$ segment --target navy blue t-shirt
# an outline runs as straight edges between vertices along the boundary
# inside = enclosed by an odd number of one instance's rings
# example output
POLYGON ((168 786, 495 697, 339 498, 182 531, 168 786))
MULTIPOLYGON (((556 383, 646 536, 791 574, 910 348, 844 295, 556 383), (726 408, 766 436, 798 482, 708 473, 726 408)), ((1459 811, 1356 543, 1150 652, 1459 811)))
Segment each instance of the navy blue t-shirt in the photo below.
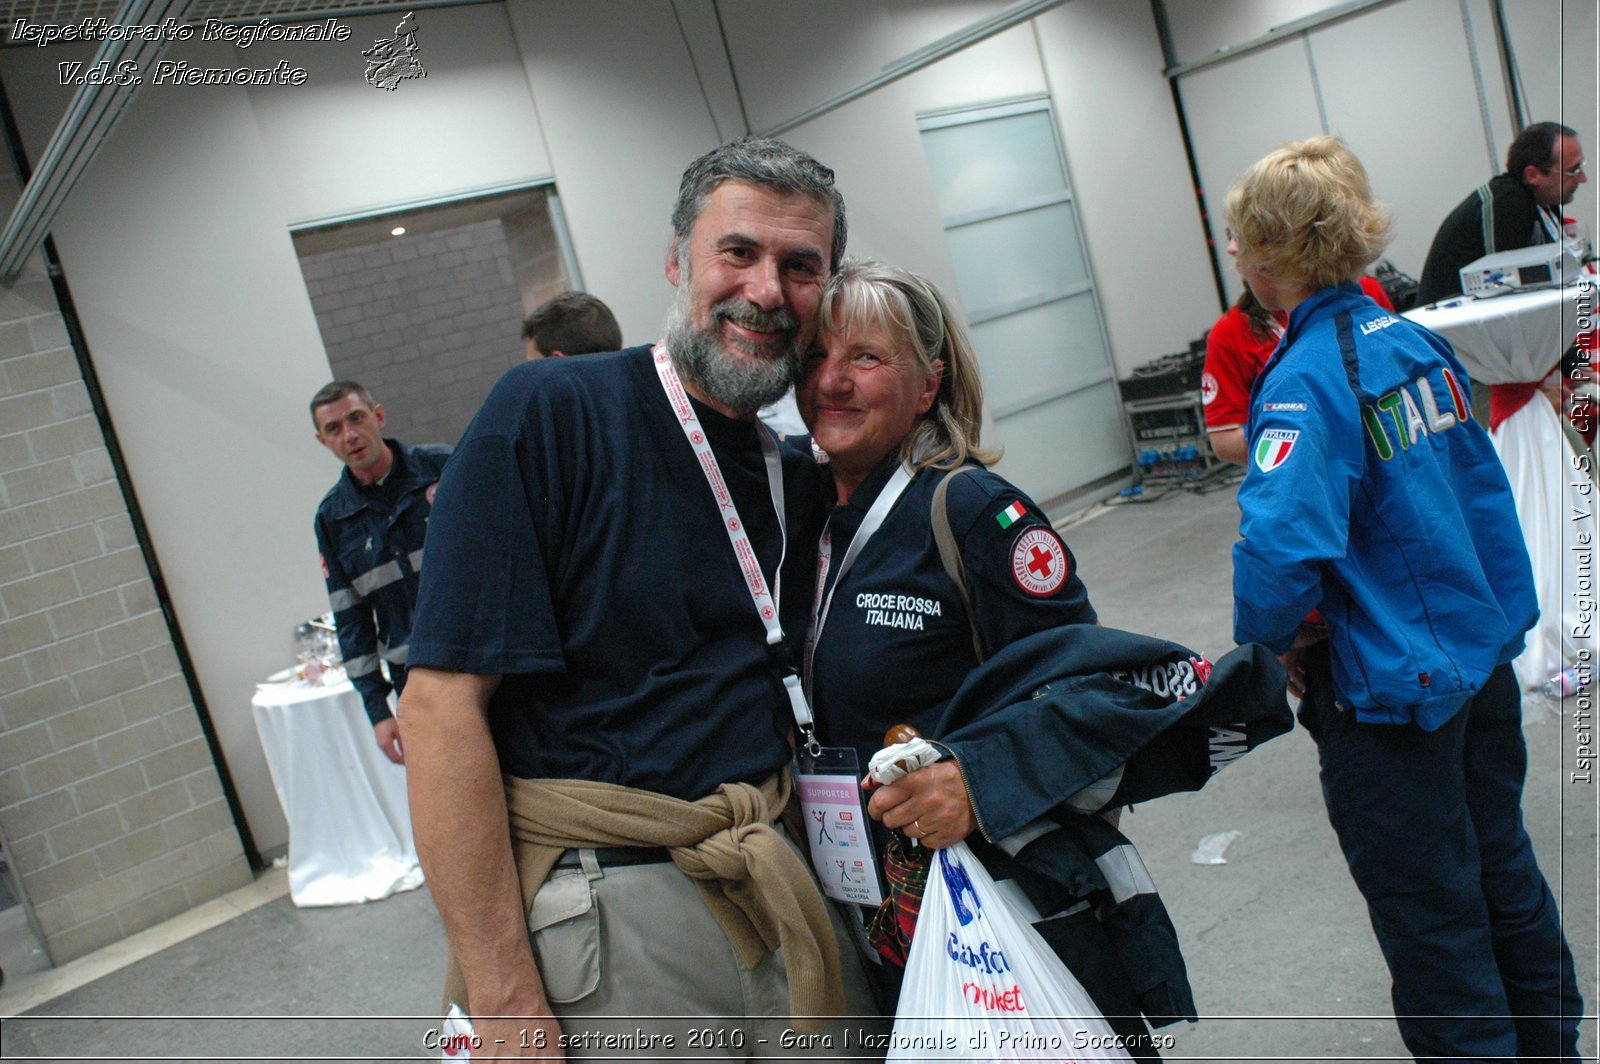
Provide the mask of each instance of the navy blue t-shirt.
MULTIPOLYGON (((793 719, 772 653, 704 475, 658 381, 647 346, 609 355, 543 360, 515 367, 497 384, 455 451, 435 499, 409 664, 504 677, 490 705, 490 722, 503 771, 521 778, 574 778, 616 783, 695 801, 729 781, 757 781, 786 764, 793 719)), ((756 428, 694 404, 771 588, 783 545, 756 428)), ((780 603, 786 636, 803 638, 820 524, 819 471, 808 456, 785 450, 784 485, 790 518, 780 603)))
MULTIPOLYGON (((855 746, 862 765, 883 746, 884 731, 897 723, 909 723, 931 736, 948 702, 977 663, 968 616, 939 556, 930 519, 931 498, 946 472, 929 468, 916 476, 855 560, 835 594, 812 658, 811 691, 819 736, 825 744, 855 746)), ((947 493, 947 512, 965 564, 968 592, 986 657, 991 656, 1017 638, 1063 624, 1093 623, 1097 620, 1071 554, 1033 501, 997 474, 982 469, 958 476, 947 493)), ((898 459, 890 459, 853 492, 849 505, 833 507, 829 525, 833 563, 828 576, 831 583, 851 539, 893 472, 898 459)))

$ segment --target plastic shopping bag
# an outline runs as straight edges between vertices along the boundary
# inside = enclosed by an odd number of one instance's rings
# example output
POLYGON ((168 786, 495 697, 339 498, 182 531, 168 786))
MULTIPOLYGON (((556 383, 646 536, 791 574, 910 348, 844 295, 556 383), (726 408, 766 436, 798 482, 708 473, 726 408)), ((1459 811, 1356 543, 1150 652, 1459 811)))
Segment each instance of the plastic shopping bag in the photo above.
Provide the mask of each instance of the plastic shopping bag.
POLYGON ((1086 991, 1036 931, 996 892, 993 881, 964 842, 935 852, 908 960, 891 1039, 890 1061, 971 1060, 1131 1061, 1086 991))

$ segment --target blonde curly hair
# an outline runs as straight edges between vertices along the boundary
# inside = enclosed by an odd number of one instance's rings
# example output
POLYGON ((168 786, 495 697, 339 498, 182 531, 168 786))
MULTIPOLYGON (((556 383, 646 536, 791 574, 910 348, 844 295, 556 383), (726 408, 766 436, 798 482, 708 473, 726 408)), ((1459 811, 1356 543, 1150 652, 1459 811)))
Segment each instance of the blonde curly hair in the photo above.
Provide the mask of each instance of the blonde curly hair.
POLYGON ((1264 267, 1286 284, 1310 291, 1355 281, 1381 254, 1392 234, 1389 209, 1374 201, 1366 171, 1358 159, 1337 137, 1322 136, 1283 144, 1259 160, 1236 181, 1226 196, 1226 216, 1242 262, 1264 267))

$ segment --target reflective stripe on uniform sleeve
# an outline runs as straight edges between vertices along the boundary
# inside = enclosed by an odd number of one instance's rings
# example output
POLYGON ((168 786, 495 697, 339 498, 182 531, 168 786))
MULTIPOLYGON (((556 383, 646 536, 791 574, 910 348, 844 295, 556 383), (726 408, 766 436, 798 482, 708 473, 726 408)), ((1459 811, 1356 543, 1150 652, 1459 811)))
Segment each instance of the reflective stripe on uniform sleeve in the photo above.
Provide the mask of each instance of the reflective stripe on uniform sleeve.
POLYGON ((997 845, 1008 855, 1014 857, 1026 846, 1046 834, 1058 830, 1060 826, 1049 821, 1041 819, 1028 824, 1011 835, 997 841, 997 845))
POLYGON ((408 561, 411 567, 414 572, 420 572, 422 566, 423 554, 423 549, 419 548, 408 555, 408 561))
POLYGON ((354 590, 346 588, 329 591, 330 608, 336 613, 352 608, 358 604, 360 600, 354 590))
POLYGON ((352 680, 379 672, 379 660, 376 654, 365 654, 355 658, 346 660, 345 665, 346 674, 352 680))
POLYGON ((351 584, 357 593, 364 597, 369 597, 376 590, 403 578, 397 561, 390 561, 352 579, 351 584))
POLYGON ((1085 813, 1094 813, 1105 807, 1111 800, 1122 781, 1126 763, 1119 765, 1098 780, 1068 797, 1064 803, 1075 811, 1085 813))
POLYGON ((403 665, 408 662, 409 644, 404 644, 395 648, 390 648, 380 643, 379 648, 379 654, 383 660, 391 664, 398 664, 403 665))
POLYGON ((1137 894, 1157 894, 1155 886, 1139 854, 1131 844, 1123 844, 1112 849, 1096 858, 1096 863, 1107 881, 1116 903, 1120 904, 1137 894))

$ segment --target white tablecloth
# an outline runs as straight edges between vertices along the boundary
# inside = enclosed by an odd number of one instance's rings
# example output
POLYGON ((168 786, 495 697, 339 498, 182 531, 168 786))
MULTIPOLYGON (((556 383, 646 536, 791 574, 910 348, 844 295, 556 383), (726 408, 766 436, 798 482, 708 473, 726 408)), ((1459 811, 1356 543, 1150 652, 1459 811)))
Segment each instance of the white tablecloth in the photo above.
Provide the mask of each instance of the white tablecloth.
MULTIPOLYGON (((1542 395, 1535 395, 1493 434, 1494 445, 1507 472, 1533 569, 1540 619, 1527 636, 1526 650, 1514 662, 1518 678, 1525 689, 1535 689, 1560 670, 1577 665, 1579 649, 1595 652, 1593 637, 1579 638, 1573 633, 1588 631, 1578 613, 1577 568, 1582 543, 1593 544, 1594 524, 1593 484, 1574 462, 1555 411, 1542 395)), ((1586 276, 1573 285, 1476 299, 1455 298, 1442 305, 1408 311, 1405 316, 1448 339, 1475 384, 1538 382, 1550 373, 1585 321, 1592 329, 1596 306, 1596 278, 1586 276)))
POLYGON ((388 761, 378 747, 360 698, 348 681, 327 687, 308 687, 296 683, 259 685, 251 706, 275 787, 289 824, 288 876, 291 896, 297 906, 337 905, 376 900, 423 884, 409 818, 405 768, 388 761))
POLYGON ((1540 619, 1527 635, 1525 650, 1513 664, 1524 689, 1536 689, 1561 670, 1585 663, 1585 674, 1592 670, 1600 649, 1592 619, 1594 558, 1597 546, 1594 487, 1586 467, 1569 446, 1553 406, 1538 393, 1496 429, 1492 440, 1511 481, 1519 519, 1533 568, 1540 619))
POLYGON ((1594 322, 1596 307, 1596 278, 1587 277, 1572 285, 1475 299, 1457 297, 1437 306, 1408 310, 1404 316, 1449 340, 1474 384, 1497 384, 1541 381, 1559 361, 1562 353, 1578 334, 1580 319, 1594 322))

